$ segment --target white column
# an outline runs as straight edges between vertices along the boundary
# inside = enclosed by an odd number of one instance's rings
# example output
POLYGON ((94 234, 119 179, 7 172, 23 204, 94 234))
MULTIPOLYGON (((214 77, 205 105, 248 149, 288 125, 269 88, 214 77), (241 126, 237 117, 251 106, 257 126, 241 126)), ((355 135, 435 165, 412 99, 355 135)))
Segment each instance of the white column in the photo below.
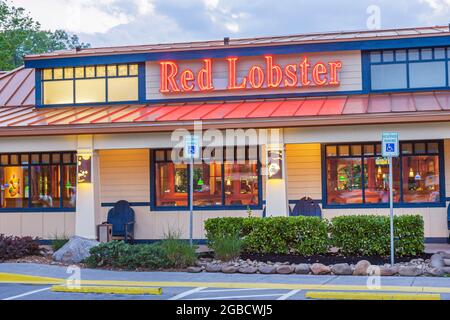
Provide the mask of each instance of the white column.
POLYGON ((89 135, 84 136, 78 136, 78 141, 77 154, 82 155, 91 155, 91 183, 77 183, 76 203, 75 234, 78 236, 90 239, 96 239, 96 213, 100 213, 99 192, 99 164, 98 153, 94 150, 93 141, 93 136, 89 135))
POLYGON ((278 134, 270 134, 268 143, 265 148, 266 170, 268 169, 268 155, 271 150, 281 151, 281 167, 282 175, 281 179, 270 179, 267 171, 266 174, 266 217, 275 216, 289 216, 289 209, 287 187, 286 163, 285 148, 282 128, 278 134))

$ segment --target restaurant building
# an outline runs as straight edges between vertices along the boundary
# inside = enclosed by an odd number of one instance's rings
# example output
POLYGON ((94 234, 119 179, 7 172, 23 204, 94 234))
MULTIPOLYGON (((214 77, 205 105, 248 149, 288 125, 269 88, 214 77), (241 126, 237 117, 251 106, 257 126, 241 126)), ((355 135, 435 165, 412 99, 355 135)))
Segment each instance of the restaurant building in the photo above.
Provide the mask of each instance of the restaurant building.
POLYGON ((140 242, 161 239, 170 230, 177 230, 187 239, 189 232, 189 170, 194 169, 194 239, 205 239, 203 224, 207 218, 227 216, 287 216, 291 207, 301 198, 309 197, 320 203, 323 218, 359 214, 389 214, 388 162, 381 157, 381 133, 388 131, 399 132, 401 155, 393 161, 395 214, 419 214, 424 218, 426 242, 447 242, 449 238, 450 164, 450 36, 449 26, 372 31, 318 33, 287 36, 166 44, 71 50, 26 56, 24 66, 0 76, 0 233, 36 236, 46 240, 56 237, 78 235, 95 239, 97 225, 105 221, 108 210, 119 200, 129 200, 136 213, 135 235, 140 242), (215 141, 216 150, 213 161, 198 162, 193 165, 173 162, 174 132, 178 129, 193 130, 200 126, 205 135, 234 133, 234 137, 215 141), (271 136, 275 131, 278 139, 239 139, 253 134, 271 136), (267 168, 275 153, 278 157, 275 175, 267 168), (247 145, 240 160, 231 150, 237 145, 236 153, 247 145), (256 147, 257 152, 250 152, 250 147, 256 147))

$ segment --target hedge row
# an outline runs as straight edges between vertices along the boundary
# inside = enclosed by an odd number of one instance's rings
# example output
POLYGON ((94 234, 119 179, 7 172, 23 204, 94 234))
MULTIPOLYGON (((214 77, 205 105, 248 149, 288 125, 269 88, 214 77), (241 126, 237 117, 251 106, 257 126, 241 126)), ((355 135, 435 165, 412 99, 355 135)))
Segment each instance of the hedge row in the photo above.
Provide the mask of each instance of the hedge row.
MULTIPOLYGON (((248 218, 218 218, 208 219, 205 223, 206 235, 209 242, 213 245, 215 240, 229 235, 237 235, 243 240, 243 251, 247 253, 280 254, 286 254, 290 253, 304 255, 326 254, 331 247, 336 247, 342 254, 363 255, 372 255, 387 256, 390 252, 390 240, 389 217, 381 216, 366 216, 342 216, 334 218, 330 221, 316 217, 281 217, 259 218, 252 217, 248 218)), ((395 231, 395 247, 397 256, 415 255, 424 251, 424 230, 422 216, 396 216, 394 221, 395 231)))

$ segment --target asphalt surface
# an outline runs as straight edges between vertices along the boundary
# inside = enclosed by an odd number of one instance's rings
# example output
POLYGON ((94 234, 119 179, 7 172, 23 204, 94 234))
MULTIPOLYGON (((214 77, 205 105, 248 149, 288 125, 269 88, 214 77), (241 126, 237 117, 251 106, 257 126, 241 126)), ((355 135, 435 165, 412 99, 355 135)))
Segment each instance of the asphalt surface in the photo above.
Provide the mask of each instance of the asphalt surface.
MULTIPOLYGON (((82 280, 108 280, 158 282, 171 283, 167 286, 162 285, 162 295, 126 295, 104 294, 64 293, 50 291, 51 285, 35 285, 11 283, 0 283, 0 300, 120 300, 124 299, 151 300, 296 300, 305 299, 305 293, 312 290, 285 288, 283 286, 296 285, 323 285, 320 290, 325 291, 335 290, 332 286, 343 285, 346 292, 362 292, 361 289, 351 289, 355 286, 365 286, 365 292, 384 292, 383 288, 388 287, 390 293, 398 292, 393 289, 399 286, 399 292, 403 292, 402 288, 414 289, 412 294, 421 293, 423 287, 441 289, 448 292, 440 293, 441 300, 450 300, 450 278, 412 277, 386 277, 380 278, 380 288, 376 290, 367 288, 368 277, 342 276, 284 275, 269 275, 255 274, 251 275, 237 274, 207 273, 193 274, 181 272, 142 272, 110 271, 94 269, 81 269, 80 274, 82 280), (249 283, 252 288, 229 288, 228 283, 236 284, 249 283), (276 284, 277 288, 267 288, 268 284, 276 284), (260 285, 265 288, 258 288, 258 283, 260 285), (189 286, 194 281, 196 285, 189 286)), ((6 264, 0 264, 0 273, 9 273, 66 279, 72 275, 66 267, 32 264, 6 264)))

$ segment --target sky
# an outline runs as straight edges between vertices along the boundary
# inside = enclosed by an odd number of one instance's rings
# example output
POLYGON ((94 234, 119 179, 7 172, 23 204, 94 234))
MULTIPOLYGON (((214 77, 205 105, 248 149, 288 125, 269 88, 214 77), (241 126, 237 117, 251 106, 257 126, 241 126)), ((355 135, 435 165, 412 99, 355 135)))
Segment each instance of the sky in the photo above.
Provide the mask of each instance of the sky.
POLYGON ((139 44, 146 44, 221 39, 226 36, 233 38, 267 36, 329 31, 360 30, 372 28, 413 27, 417 26, 446 25, 450 24, 450 0, 382 0, 378 1, 350 0, 205 0, 7 0, 15 6, 25 8, 33 18, 41 23, 43 29, 50 30, 62 29, 79 35, 81 41, 90 43, 94 47, 139 44))

